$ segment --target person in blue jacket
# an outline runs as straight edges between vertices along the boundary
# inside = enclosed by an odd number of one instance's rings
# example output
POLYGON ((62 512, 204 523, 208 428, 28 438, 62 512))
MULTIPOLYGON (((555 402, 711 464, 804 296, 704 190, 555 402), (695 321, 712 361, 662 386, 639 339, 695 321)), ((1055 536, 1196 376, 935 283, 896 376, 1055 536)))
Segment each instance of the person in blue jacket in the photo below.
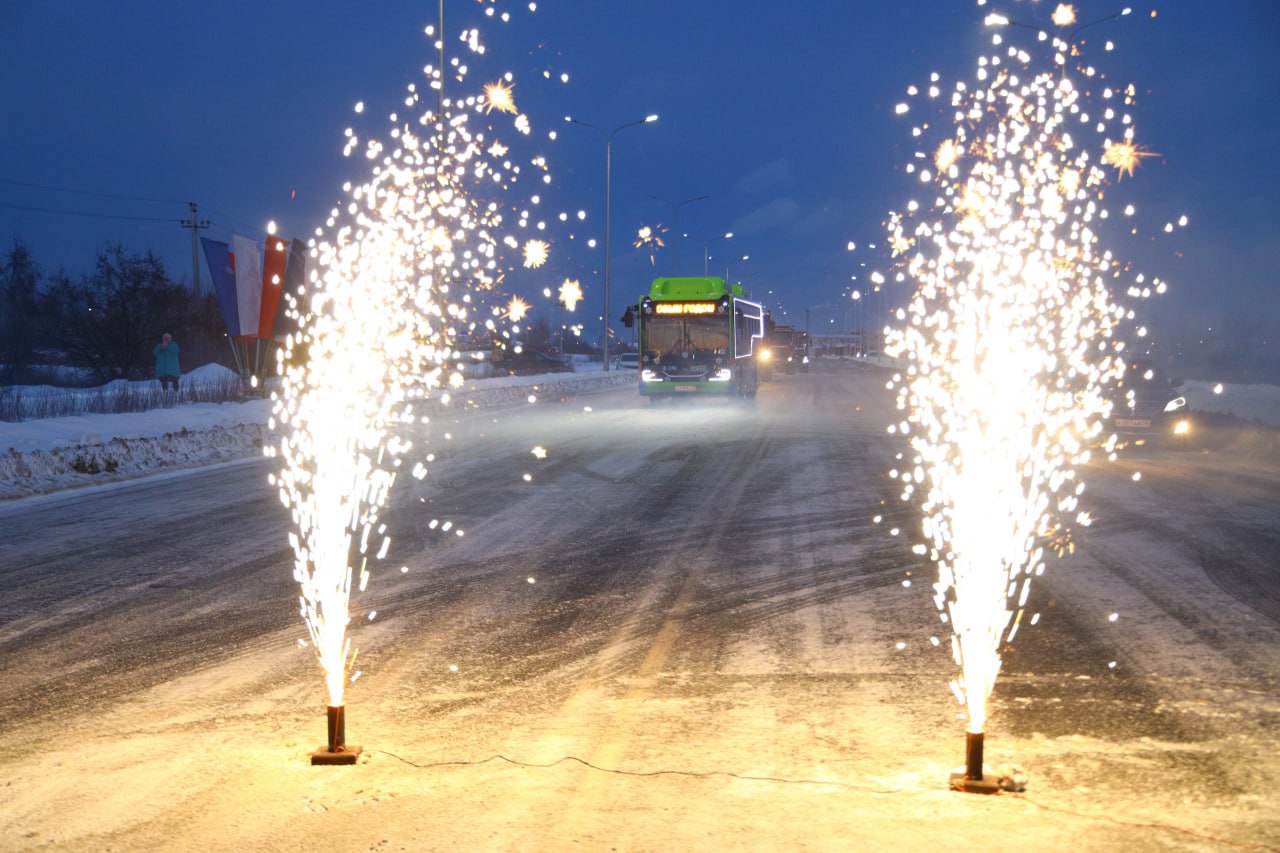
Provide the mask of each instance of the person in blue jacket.
POLYGON ((160 344, 156 345, 153 350, 156 361, 156 374, 161 384, 162 390, 166 390, 171 382, 173 390, 177 391, 180 374, 179 357, 179 347, 169 333, 164 333, 160 344))

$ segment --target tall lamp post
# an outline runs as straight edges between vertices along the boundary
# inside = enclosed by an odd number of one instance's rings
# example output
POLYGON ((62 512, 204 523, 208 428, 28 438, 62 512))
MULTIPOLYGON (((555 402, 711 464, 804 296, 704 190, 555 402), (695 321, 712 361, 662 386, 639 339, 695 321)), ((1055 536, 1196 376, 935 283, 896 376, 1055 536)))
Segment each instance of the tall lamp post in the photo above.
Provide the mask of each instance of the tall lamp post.
POLYGON ((605 224, 606 238, 604 270, 603 325, 603 371, 608 372, 610 368, 609 361, 609 346, 608 331, 610 319, 610 277, 611 255, 611 147, 614 136, 623 129, 630 127, 657 121, 659 115, 653 114, 643 118, 622 124, 607 132, 596 125, 576 119, 570 116, 565 117, 566 122, 590 128, 600 134, 606 140, 606 220, 605 224))
POLYGON ((672 228, 673 237, 672 256, 672 276, 675 276, 680 233, 678 227, 679 209, 686 204, 708 199, 710 195, 702 195, 685 199, 678 202, 673 202, 655 195, 650 195, 651 199, 671 205, 674 209, 672 228))
POLYGON ((704 277, 709 274, 709 248, 712 243, 721 239, 730 239, 734 236, 732 232, 727 232, 722 235, 715 236, 705 241, 704 242, 704 277))

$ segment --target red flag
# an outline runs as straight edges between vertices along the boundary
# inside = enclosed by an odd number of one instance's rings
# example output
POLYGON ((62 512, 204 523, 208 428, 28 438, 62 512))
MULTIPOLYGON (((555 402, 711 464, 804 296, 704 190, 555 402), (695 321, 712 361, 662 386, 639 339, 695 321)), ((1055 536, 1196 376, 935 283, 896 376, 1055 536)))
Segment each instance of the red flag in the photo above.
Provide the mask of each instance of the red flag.
POLYGON ((276 315, 283 287, 283 282, 288 256, 288 243, 276 235, 268 235, 266 243, 266 252, 263 265, 263 278, 260 311, 258 323, 258 338, 263 339, 272 339, 276 315))

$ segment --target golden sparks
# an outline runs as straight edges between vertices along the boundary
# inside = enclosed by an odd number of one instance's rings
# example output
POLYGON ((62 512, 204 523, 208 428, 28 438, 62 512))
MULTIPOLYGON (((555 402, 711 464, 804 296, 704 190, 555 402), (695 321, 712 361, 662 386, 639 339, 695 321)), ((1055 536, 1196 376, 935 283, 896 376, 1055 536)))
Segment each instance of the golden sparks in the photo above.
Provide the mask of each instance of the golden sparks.
POLYGON ((639 228, 634 244, 636 248, 648 247, 651 266, 656 265, 656 254, 658 249, 664 247, 665 243, 659 232, 667 230, 660 225, 651 227, 646 225, 639 228))
POLYGON ((571 312, 575 310, 577 304, 583 297, 583 292, 580 284, 577 280, 567 279, 559 286, 559 301, 565 308, 571 312))
POLYGON ((549 255, 549 244, 543 240, 533 239, 526 242, 523 249, 523 265, 527 268, 537 268, 542 266, 547 262, 549 255))
POLYGON ((500 81, 495 83, 487 84, 484 88, 486 112, 496 111, 514 114, 518 112, 513 95, 513 85, 500 81))
POLYGON ((936 168, 941 172, 945 172, 949 170, 959 158, 961 151, 953 139, 945 139, 938 147, 935 153, 934 160, 936 168))
POLYGON ((1132 177, 1136 168, 1140 163, 1141 159, 1158 155, 1145 149, 1145 147, 1133 143, 1131 139, 1126 138, 1123 142, 1113 142, 1104 147, 1103 162, 1117 169, 1119 180, 1126 175, 1132 177))
POLYGON ((520 296, 513 296, 508 303, 506 310, 507 317, 513 322, 518 322, 526 316, 530 307, 520 296))
POLYGON ((1055 26, 1062 27, 1066 27, 1076 23, 1077 18, 1075 9, 1072 5, 1063 3, 1058 5, 1052 15, 1052 21, 1055 26))
MULTIPOLYGON (((323 672, 330 706, 342 706, 356 651, 347 633, 352 593, 366 589, 371 565, 386 558, 391 538, 380 515, 405 453, 431 443, 416 405, 461 383, 462 373, 452 368, 459 336, 477 330, 478 299, 515 265, 519 242, 510 232, 543 223, 525 221, 533 203, 507 199, 525 161, 537 168, 540 179, 551 180, 541 152, 508 157, 508 146, 471 130, 472 116, 489 110, 514 111, 510 85, 499 84, 438 101, 434 91, 410 83, 404 105, 419 112, 415 122, 392 114, 390 140, 364 139, 348 128, 342 153, 348 157, 361 148, 372 167, 366 182, 344 185, 345 203, 335 208, 310 242, 306 286, 284 296, 299 328, 276 354, 281 383, 273 398, 270 426, 276 435, 263 452, 278 463, 269 476, 292 520, 293 575, 299 586, 298 604, 323 672), (433 138, 417 138, 415 128, 426 128, 433 138)), ((485 52, 477 30, 465 42, 477 63, 485 52)), ((465 84, 467 68, 463 63, 447 71, 451 80, 465 84)), ((414 478, 426 477, 426 452, 412 467, 414 478)), ((444 70, 428 66, 423 73, 437 86, 444 70)))
MULTIPOLYGON (((1133 87, 1088 91, 1060 68, 1036 72, 1029 52, 1009 44, 979 62, 974 84, 958 84, 948 109, 952 118, 932 156, 937 172, 918 176, 932 194, 889 216, 889 239, 901 281, 914 281, 915 292, 887 335, 886 350, 905 364, 890 382, 904 416, 889 431, 906 437, 910 448, 890 474, 901 486, 900 498, 921 504, 923 541, 914 547, 938 565, 935 605, 953 632, 952 653, 961 674, 950 685, 968 712, 970 732, 983 731, 986 705, 1000 668, 1000 645, 1017 633, 1034 577, 1044 572, 1046 552, 1070 549, 1069 522, 1086 526, 1091 518, 1079 505, 1085 486, 1076 472, 1099 446, 1111 454, 1117 438, 1103 433, 1111 405, 1105 392, 1124 373, 1124 329, 1133 314, 1112 301, 1111 286, 1119 265, 1098 243, 1107 165, 1129 174, 1146 152, 1132 142, 1131 118, 1110 108, 1088 109, 1087 97, 1132 99, 1133 87), (1109 121, 1128 127, 1124 143, 1105 143, 1101 160, 1083 140, 1079 119, 1086 111, 1102 117, 1090 126, 1102 141, 1109 121)), ((1063 3, 1054 14, 1054 24, 1067 27, 1075 21, 1075 9, 1063 3)), ((1059 57, 1068 45, 1056 38, 1053 47, 1059 57)))

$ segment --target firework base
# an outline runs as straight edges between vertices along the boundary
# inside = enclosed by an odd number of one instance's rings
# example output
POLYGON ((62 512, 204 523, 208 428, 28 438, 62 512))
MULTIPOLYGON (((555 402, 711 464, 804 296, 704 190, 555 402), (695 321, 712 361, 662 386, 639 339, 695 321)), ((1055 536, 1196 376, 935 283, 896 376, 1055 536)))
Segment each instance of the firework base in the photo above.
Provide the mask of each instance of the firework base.
POLYGON ((950 790, 967 793, 986 794, 997 794, 1001 791, 998 779, 985 777, 976 779, 969 777, 965 772, 955 772, 950 775, 950 790))
POLYGON ((310 755, 310 762, 312 766, 323 765, 354 765, 362 751, 362 746, 342 745, 331 751, 328 745, 323 745, 310 755))

